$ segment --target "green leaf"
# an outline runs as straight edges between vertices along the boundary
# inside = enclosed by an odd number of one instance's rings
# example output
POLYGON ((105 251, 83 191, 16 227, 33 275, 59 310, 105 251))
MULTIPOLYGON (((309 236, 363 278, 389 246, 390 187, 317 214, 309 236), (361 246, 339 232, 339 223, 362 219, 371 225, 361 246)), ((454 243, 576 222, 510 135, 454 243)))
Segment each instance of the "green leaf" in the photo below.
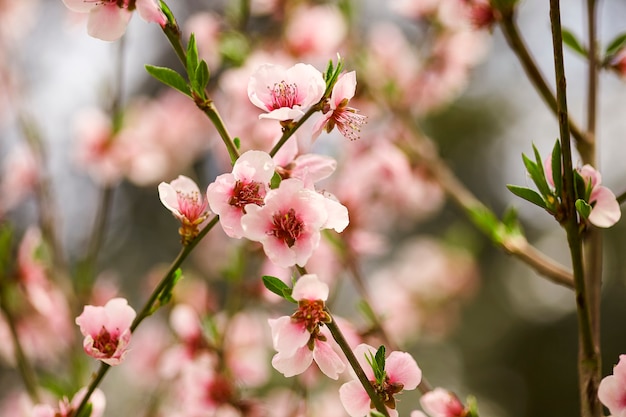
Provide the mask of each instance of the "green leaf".
POLYGON ((544 209, 548 209, 546 203, 540 194, 533 190, 528 188, 509 184, 507 184, 507 188, 514 194, 519 197, 528 201, 544 209))
POLYGON ((282 178, 278 172, 275 172, 270 182, 270 187, 271 189, 275 189, 279 187, 280 183, 282 182, 282 178))
POLYGON ((479 413, 477 401, 475 397, 473 396, 468 396, 466 400, 467 408, 467 417, 479 417, 479 413))
POLYGON ((492 238, 494 238, 500 223, 499 219, 487 208, 481 205, 469 208, 469 215, 472 220, 476 226, 484 232, 488 234, 492 238))
POLYGON ((290 287, 277 277, 265 275, 262 279, 264 285, 268 290, 277 295, 288 300, 289 301, 297 303, 291 296, 292 290, 290 287))
POLYGON ((334 67, 332 59, 330 59, 327 68, 324 74, 324 80, 328 80, 332 76, 334 67))
POLYGON ((625 32, 618 35, 612 40, 611 40, 606 48, 606 53, 605 51, 606 56, 610 56, 614 55, 621 49, 625 46, 626 46, 626 32, 625 32))
POLYGON ((207 63, 203 60, 202 59, 198 65, 198 67, 196 73, 196 78, 199 85, 199 86, 200 91, 205 89, 209 81, 209 71, 207 63))
POLYGON ((235 137, 234 139, 233 137, 233 142, 236 148, 236 149, 240 150, 241 145, 241 141, 239 137, 235 137))
POLYGON ((544 171, 542 165, 538 165, 523 154, 522 156, 524 164, 532 180, 537 187, 541 195, 545 196, 552 195, 546 181, 544 171))
POLYGON ((179 91, 188 96, 191 96, 191 92, 189 87, 187 83, 182 76, 175 71, 169 68, 149 65, 145 65, 146 71, 152 76, 164 84, 173 88, 179 91))
POLYGON ((247 58, 250 52, 250 45, 246 36, 239 32, 233 31, 221 33, 219 44, 219 50, 220 54, 224 59, 227 62, 237 67, 243 65, 247 58))
POLYGON ((198 66, 198 54, 197 47, 195 39, 195 34, 191 33, 187 48, 186 55, 186 67, 189 79, 192 83, 196 78, 195 73, 198 66))
POLYGON ((552 153, 551 159, 552 177, 554 183, 556 196, 561 196, 562 188, 562 171, 561 148, 559 139, 557 139, 554 146, 552 153))
POLYGON ((575 203, 576 209, 579 214, 584 218, 587 219, 592 211, 592 207, 585 201, 581 199, 577 199, 575 203))
POLYGON ((563 43, 575 52, 584 57, 587 58, 587 52, 575 35, 569 30, 563 27, 562 31, 562 35, 563 43))
POLYGON ((584 178, 580 174, 578 170, 574 169, 573 171, 575 191, 575 198, 578 199, 588 200, 590 195, 591 188, 586 185, 584 178))
POLYGON ((385 358, 386 353, 386 349, 384 345, 381 345, 378 349, 375 356, 375 360, 378 368, 384 371, 385 367, 386 357, 385 358))

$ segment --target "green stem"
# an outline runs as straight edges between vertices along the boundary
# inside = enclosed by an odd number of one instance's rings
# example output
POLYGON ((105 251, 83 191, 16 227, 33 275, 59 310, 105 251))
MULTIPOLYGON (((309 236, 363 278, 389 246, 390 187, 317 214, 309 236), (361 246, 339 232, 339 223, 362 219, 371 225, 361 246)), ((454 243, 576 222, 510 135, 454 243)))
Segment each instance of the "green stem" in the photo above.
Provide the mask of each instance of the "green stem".
MULTIPOLYGON (((200 232, 196 238, 187 245, 183 247, 160 282, 154 290, 131 325, 130 329, 133 333, 141 322, 154 312, 154 305, 164 289, 170 285, 176 274, 177 270, 197 245, 217 223, 220 217, 214 216, 211 220, 200 232)), ((91 395, 99 385, 110 368, 107 364, 101 363, 100 368, 89 385, 86 393, 73 415, 79 415, 87 404, 91 395)))
POLYGON ((325 100, 325 97, 323 97, 320 102, 313 106, 296 122, 294 126, 285 129, 282 136, 276 144, 268 154, 273 157, 294 133, 316 112, 321 110, 321 106, 325 100))
MULTIPOLYGON (((555 115, 557 115, 557 101, 554 94, 549 86, 530 53, 520 34, 514 19, 514 10, 502 14, 502 18, 499 20, 500 26, 508 44, 516 55, 529 79, 534 86, 541 97, 555 115)), ((590 141, 573 120, 567 118, 572 136, 576 139, 580 147, 586 146, 590 141)))
MULTIPOLYGON (((196 104, 212 122, 225 145, 229 154, 232 164, 238 159, 239 153, 230 134, 229 133, 222 118, 210 97, 205 90, 205 98, 193 98, 196 104)), ((177 23, 173 15, 164 1, 161 1, 161 6, 168 17, 168 23, 162 29, 183 66, 186 67, 186 51, 182 43, 181 32, 177 23)))
POLYGON ((563 47, 559 0, 550 0, 550 17, 552 32, 555 72, 557 91, 557 115, 560 130, 563 162, 563 191, 562 202, 566 216, 564 225, 566 232, 572 260, 576 297, 578 325, 580 342, 579 349, 579 391, 581 398, 581 416, 586 417, 597 417, 601 415, 602 409, 597 397, 599 362, 599 357, 596 347, 591 321, 583 260, 582 243, 575 204, 576 199, 568 118, 566 91, 566 81, 563 58, 563 47))
POLYGON ((326 311, 331 318, 331 322, 326 324, 333 337, 345 355, 350 365, 370 398, 376 409, 385 416, 389 417, 388 411, 374 387, 369 380, 345 338, 332 316, 331 312, 326 307, 326 311))

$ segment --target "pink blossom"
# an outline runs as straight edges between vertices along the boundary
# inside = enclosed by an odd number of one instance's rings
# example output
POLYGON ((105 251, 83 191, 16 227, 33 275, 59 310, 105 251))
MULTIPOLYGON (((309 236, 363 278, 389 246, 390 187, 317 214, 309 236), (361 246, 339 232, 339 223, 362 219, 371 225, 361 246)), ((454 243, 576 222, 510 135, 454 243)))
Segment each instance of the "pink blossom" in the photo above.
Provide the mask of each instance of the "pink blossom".
POLYGON ((156 0, 138 0, 134 1, 128 0, 103 0, 97 1, 75 0, 63 0, 66 6, 73 11, 81 13, 89 13, 87 28, 89 35, 96 38, 107 41, 113 41, 118 39, 124 34, 129 21, 132 15, 132 11, 136 8, 140 15, 145 21, 157 23, 163 27, 167 22, 167 19, 161 10, 156 0))
POLYGON ((186 176, 181 175, 170 183, 161 182, 158 187, 159 196, 162 203, 181 223, 180 233, 184 244, 189 243, 199 232, 198 228, 208 217, 207 209, 208 203, 195 182, 186 176))
POLYGON ((331 4, 325 4, 314 6, 301 6, 296 8, 290 15, 285 30, 286 43, 293 52, 300 56, 329 56, 336 52, 347 34, 348 30, 345 20, 339 8, 331 4))
MULTIPOLYGON (((367 358, 376 354, 376 348, 366 344, 361 344, 355 348, 354 352, 369 381, 373 384, 387 408, 390 417, 397 417, 398 413, 395 409, 395 395, 404 390, 414 390, 421 381, 422 373, 417 364, 409 353, 396 351, 390 353, 385 362, 385 372, 384 379, 381 383, 377 382, 372 367, 368 362, 367 358)), ((368 416, 372 408, 371 400, 359 380, 355 379, 342 385, 339 391, 341 401, 349 415, 353 417, 361 417, 368 416)))
POLYGON ((626 355, 622 354, 617 365, 613 368, 613 375, 609 375, 602 379, 598 389, 598 397, 603 404, 608 408, 613 417, 626 417, 626 355))
POLYGON ((432 417, 461 417, 465 415, 465 408, 464 406, 455 395, 442 388, 436 388, 422 395, 420 402, 423 409, 432 417))
POLYGON ((76 318, 76 322, 85 338, 83 344, 84 349, 87 354, 112 366, 120 364, 124 359, 131 336, 130 327, 136 315, 135 311, 128 304, 126 299, 120 298, 114 298, 104 306, 85 306, 82 314, 76 318))
POLYGON ((351 140, 357 140, 360 130, 360 126, 364 124, 366 120, 365 116, 358 114, 358 110, 348 106, 349 102, 354 96, 356 89, 356 73, 354 71, 340 75, 333 88, 329 102, 323 108, 324 115, 317 123, 314 128, 314 137, 316 137, 324 130, 329 133, 336 126, 343 136, 351 140))
POLYGON ((220 216, 220 224, 227 235, 234 238, 241 238, 244 234, 241 224, 241 218, 246 212, 246 206, 252 204, 263 207, 266 194, 269 190, 269 184, 274 173, 275 165, 269 154, 259 151, 247 151, 238 158, 233 167, 232 173, 219 175, 207 188, 207 197, 211 210, 220 216))
POLYGON ((300 155, 293 159, 292 155, 287 155, 283 158, 280 151, 274 159, 278 163, 277 171, 283 179, 290 178, 297 178, 303 181, 305 187, 313 189, 315 183, 329 177, 335 170, 338 162, 333 158, 327 156, 308 153, 300 155))
POLYGON ((271 261, 279 266, 288 267, 296 265, 304 266, 319 244, 321 229, 334 229, 340 233, 348 224, 348 213, 346 208, 336 201, 327 198, 311 189, 305 188, 303 182, 294 178, 282 180, 278 189, 271 190, 267 193, 264 207, 250 204, 246 208, 246 214, 241 218, 241 222, 245 238, 262 243, 265 253, 271 261))
POLYGON ((588 219, 591 223, 598 227, 607 228, 612 226, 619 221, 621 214, 620 208, 618 203, 616 197, 610 189, 601 185, 601 174, 590 165, 587 164, 578 170, 584 180, 586 185, 591 184, 591 192, 588 203, 593 207, 588 219))
POLYGON ((4 159, 1 173, 0 174, 0 193, 3 197, 0 201, 0 219, 7 212, 15 208, 33 191, 39 182, 41 169, 33 152, 26 145, 18 145, 12 149, 4 159))
POLYGON ((288 377, 300 374, 308 369, 314 359, 321 371, 332 379, 337 379, 340 373, 344 371, 346 366, 331 344, 332 337, 322 324, 330 322, 331 317, 325 310, 325 302, 328 297, 329 289, 327 285, 319 280, 315 274, 308 274, 302 276, 294 285, 292 296, 298 303, 298 310, 292 315, 268 320, 271 328, 274 348, 278 351, 271 362, 274 368, 288 377))
MULTIPOLYGON (((56 410, 48 404, 37 404, 32 409, 32 417, 72 417, 75 411, 78 407, 87 392, 87 388, 83 387, 77 392, 72 399, 71 402, 65 397, 59 401, 58 409, 56 410)), ((97 389, 90 395, 89 402, 92 407, 90 417, 100 417, 103 415, 106 402, 106 398, 101 390, 97 389)))
POLYGON ((282 121, 297 120, 313 105, 317 103, 323 96, 326 86, 322 74, 311 65, 299 63, 287 69, 279 65, 265 64, 260 66, 251 76, 248 85, 248 97, 252 103, 268 113, 259 115, 259 118, 267 118, 282 121))

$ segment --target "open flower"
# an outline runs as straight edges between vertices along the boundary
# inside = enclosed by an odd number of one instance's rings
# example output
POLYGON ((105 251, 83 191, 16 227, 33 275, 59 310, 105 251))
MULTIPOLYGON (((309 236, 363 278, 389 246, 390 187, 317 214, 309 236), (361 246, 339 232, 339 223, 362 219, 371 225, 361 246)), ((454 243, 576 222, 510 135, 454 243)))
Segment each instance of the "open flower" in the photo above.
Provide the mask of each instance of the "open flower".
POLYGON ((268 113, 259 115, 259 118, 275 119, 280 121, 297 120, 313 105, 317 103, 323 96, 326 86, 322 75, 316 68, 307 64, 299 63, 288 69, 278 65, 266 64, 262 65, 254 72, 249 81, 248 88, 248 96, 251 102, 268 113))
POLYGON ((356 73, 353 71, 341 75, 338 79, 333 88, 330 99, 323 109, 324 116, 315 124, 313 137, 316 138, 324 129, 328 134, 336 126, 343 136, 351 140, 356 140, 360 132, 360 126, 364 124, 366 120, 366 116, 358 114, 358 110, 348 106, 349 102, 354 96, 356 89, 356 73))
POLYGON ((346 208, 336 201, 325 197, 313 190, 306 188, 300 179, 291 178, 282 181, 279 188, 269 191, 266 196, 264 207, 251 204, 246 206, 246 214, 240 219, 245 238, 262 243, 265 253, 274 264, 285 268, 296 265, 304 266, 319 244, 321 229, 334 229, 340 233, 348 224, 348 213, 346 208))
POLYGON ((128 304, 126 299, 120 298, 114 298, 107 302, 105 306, 85 306, 82 314, 76 318, 76 322, 85 338, 83 342, 83 348, 88 355, 100 360, 105 363, 112 366, 120 364, 126 355, 131 336, 130 327, 136 315, 135 311, 128 304))
POLYGON ((613 370, 613 375, 610 375, 602 379, 598 389, 598 399, 610 410, 612 417, 626 417, 626 355, 621 355, 618 363, 613 370))
POLYGON ((330 316, 325 310, 325 302, 328 296, 329 290, 328 286, 319 280, 316 274, 305 274, 294 285, 292 296, 298 303, 298 310, 292 315, 268 320, 271 328, 274 348, 278 351, 271 362, 274 368, 288 377, 303 373, 311 364, 313 360, 317 363, 321 371, 332 379, 337 379, 339 374, 345 370, 345 364, 330 344, 334 341, 325 327, 321 327, 332 320, 330 316))
POLYGON ((591 192, 588 203, 593 207, 589 215, 588 220, 597 227, 606 228, 613 226, 621 218, 621 212, 616 197, 610 189, 601 185, 601 175, 595 168, 587 164, 578 170, 584 180, 586 185, 591 185, 591 192))
POLYGON ((247 205, 252 204, 263 207, 265 195, 269 190, 269 184, 274 173, 275 164, 269 154, 259 151, 247 151, 238 158, 233 167, 232 173, 224 174, 217 177, 215 181, 207 187, 207 197, 209 205, 212 211, 220 216, 220 224, 227 235, 234 238, 241 238, 244 234, 241 224, 241 217, 245 214, 247 205))
MULTIPOLYGON (((354 351, 356 357, 369 380, 387 408, 390 417, 397 417, 398 413, 395 409, 395 395, 404 390, 413 390, 421 383, 422 373, 417 364, 409 353, 395 351, 390 353, 386 360, 382 374, 376 376, 373 368, 368 359, 373 357, 377 352, 375 348, 366 344, 359 344, 354 351)), ((351 417, 362 417, 369 416, 371 410, 373 410, 372 403, 370 398, 358 379, 342 384, 339 391, 340 399, 346 410, 351 417)))
POLYGON ((161 10, 156 0, 101 0, 97 1, 79 0, 63 0, 64 4, 71 10, 81 13, 89 13, 87 28, 89 35, 96 38, 107 41, 113 41, 118 39, 124 34, 129 21, 132 15, 132 11, 137 10, 142 18, 148 22, 155 22, 162 26, 167 23, 167 19, 161 10))
POLYGON ((186 176, 181 175, 170 183, 161 182, 158 187, 159 195, 162 204, 182 223, 179 232, 182 238, 183 244, 189 243, 199 232, 198 227, 205 221, 208 216, 207 208, 208 202, 201 193, 196 183, 186 176))

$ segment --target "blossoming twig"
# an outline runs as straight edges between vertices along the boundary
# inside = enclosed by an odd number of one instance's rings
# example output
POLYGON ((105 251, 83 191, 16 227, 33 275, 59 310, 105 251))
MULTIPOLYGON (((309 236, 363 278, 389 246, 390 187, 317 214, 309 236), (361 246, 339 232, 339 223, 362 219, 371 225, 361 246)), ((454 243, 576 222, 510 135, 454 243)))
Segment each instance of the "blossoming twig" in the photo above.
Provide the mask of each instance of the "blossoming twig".
POLYGON ((581 407, 582 417, 601 416, 602 408, 597 397, 598 386, 600 381, 599 341, 595 340, 589 308, 588 295, 586 288, 585 272, 583 264, 582 244, 575 205, 575 188, 572 166, 572 155, 569 137, 569 129, 566 93, 566 82, 564 69, 562 32, 560 18, 560 0, 550 0, 550 16, 552 32, 557 92, 557 112, 561 137, 563 172, 563 195, 562 199, 566 213, 564 225, 571 254, 576 294, 578 325, 580 337, 579 358, 579 387, 581 399, 581 407))

